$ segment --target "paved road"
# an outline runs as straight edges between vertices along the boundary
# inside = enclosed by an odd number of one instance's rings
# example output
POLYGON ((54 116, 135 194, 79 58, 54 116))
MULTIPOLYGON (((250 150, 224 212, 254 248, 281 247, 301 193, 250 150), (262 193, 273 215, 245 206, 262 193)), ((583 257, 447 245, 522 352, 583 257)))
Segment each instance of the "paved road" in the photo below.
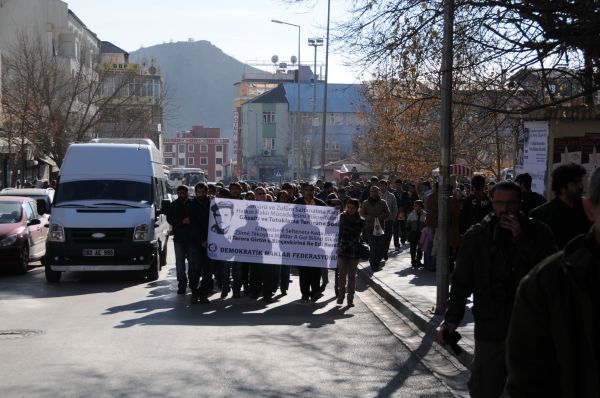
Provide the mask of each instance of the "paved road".
MULTIPOLYGON (((439 377, 434 376, 369 309, 359 298, 354 308, 335 307, 332 288, 317 304, 299 302, 298 280, 295 276, 288 295, 268 306, 248 298, 222 300, 215 294, 210 304, 189 305, 189 297, 176 296, 172 247, 168 266, 162 269, 159 281, 147 284, 138 274, 108 273, 66 273, 59 285, 46 285, 42 268, 36 268, 24 276, 0 275, 0 397, 152 396, 169 397, 197 396, 310 397, 449 397, 453 395, 439 377)), ((368 291, 358 296, 364 299, 368 291)))

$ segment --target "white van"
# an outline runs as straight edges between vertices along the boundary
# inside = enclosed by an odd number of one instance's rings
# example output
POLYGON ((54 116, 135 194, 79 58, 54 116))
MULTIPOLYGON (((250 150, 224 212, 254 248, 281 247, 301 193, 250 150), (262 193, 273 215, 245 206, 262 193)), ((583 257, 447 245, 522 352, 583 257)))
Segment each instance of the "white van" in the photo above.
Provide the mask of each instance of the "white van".
POLYGON ((69 146, 60 171, 53 203, 48 235, 46 254, 43 260, 47 282, 58 282, 63 271, 145 270, 148 280, 157 280, 161 266, 165 265, 169 230, 166 216, 161 210, 169 204, 161 155, 151 140, 137 139, 98 139, 88 143, 76 143, 69 146))

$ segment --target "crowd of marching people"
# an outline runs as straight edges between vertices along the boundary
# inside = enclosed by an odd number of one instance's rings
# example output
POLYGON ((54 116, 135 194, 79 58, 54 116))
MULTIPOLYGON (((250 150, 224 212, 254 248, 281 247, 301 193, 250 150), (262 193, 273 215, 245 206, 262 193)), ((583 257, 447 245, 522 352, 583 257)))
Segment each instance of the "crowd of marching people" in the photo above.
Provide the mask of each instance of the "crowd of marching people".
MULTIPOLYGON (((594 217, 600 217, 600 168, 591 176, 588 196, 583 198, 585 170, 581 165, 569 164, 556 167, 552 172, 551 201, 532 191, 532 177, 526 173, 518 175, 514 181, 487 182, 484 176, 476 175, 469 181, 448 186, 449 200, 448 270, 451 276, 451 287, 444 320, 438 329, 438 340, 442 345, 451 341, 463 317, 468 300, 472 295, 475 332, 475 350, 469 383, 471 397, 500 397, 508 391, 512 396, 597 396, 600 391, 598 357, 590 354, 600 352, 600 345, 592 338, 600 329, 600 301, 594 287, 598 277, 596 253, 600 253, 600 227, 593 224, 594 217), (569 323, 561 322, 567 312, 569 323), (577 365, 565 367, 561 361, 577 365), (585 360, 578 364, 578 355, 585 360)), ((290 266, 213 261, 207 257, 208 222, 212 197, 334 207, 340 211, 334 290, 338 305, 353 305, 358 262, 365 257, 364 248, 368 244, 368 260, 372 271, 377 272, 386 261, 391 251, 409 250, 412 268, 435 272, 437 251, 440 244, 437 233, 439 187, 435 181, 386 180, 373 177, 368 180, 346 179, 338 185, 324 181, 297 183, 288 182, 278 185, 233 182, 227 186, 199 184, 195 186, 193 198, 189 197, 187 187, 181 185, 167 215, 174 237, 178 286, 178 294, 184 295, 189 286, 192 303, 205 303, 220 289, 220 298, 240 298, 245 295, 271 304, 277 291, 286 296, 290 281, 290 266)), ((301 300, 316 301, 320 299, 329 281, 327 268, 298 266, 301 300)))
MULTIPOLYGON (((273 302, 276 292, 286 296, 290 281, 290 266, 217 261, 209 259, 207 253, 208 223, 211 199, 215 197, 242 200, 276 202, 304 205, 329 206, 337 208, 341 214, 337 254, 338 260, 334 290, 339 304, 353 305, 356 271, 363 245, 369 246, 369 263, 373 272, 378 271, 388 258, 390 248, 397 253, 409 248, 412 267, 435 271, 437 212, 437 185, 428 180, 415 182, 398 179, 392 181, 372 177, 367 180, 346 178, 338 185, 328 181, 304 182, 287 182, 277 185, 262 183, 233 182, 228 185, 198 183, 190 193, 185 185, 176 189, 177 198, 170 207, 167 218, 171 225, 174 242, 179 295, 191 289, 191 303, 208 303, 210 296, 219 290, 222 297, 240 298, 244 295, 254 298, 259 298, 268 303, 273 302)), ((471 183, 456 184, 452 197, 453 207, 451 247, 454 255, 458 249, 459 234, 464 233, 469 226, 480 221, 491 208, 484 177, 476 175, 471 183)), ((298 271, 302 300, 318 301, 329 282, 328 268, 298 267, 298 271)))
MULTIPOLYGON (((338 186, 329 181, 303 182, 298 183, 286 182, 279 185, 271 185, 263 183, 250 185, 244 182, 233 182, 228 185, 198 183, 190 193, 187 186, 179 186, 176 191, 177 197, 168 210, 167 219, 171 225, 175 249, 178 289, 178 294, 184 295, 190 289, 192 303, 208 303, 210 296, 220 290, 221 298, 240 298, 244 295, 254 298, 260 298, 267 303, 273 302, 277 291, 286 296, 290 281, 290 266, 216 261, 209 259, 207 253, 209 222, 212 198, 226 198, 230 199, 287 203, 299 205, 330 206, 340 211, 339 238, 337 251, 338 263, 334 285, 338 304, 353 305, 357 267, 364 244, 369 246, 369 262, 374 271, 379 270, 383 261, 388 261, 388 252, 393 240, 394 250, 399 252, 410 242, 421 253, 423 245, 418 243, 425 220, 425 213, 420 196, 432 193, 429 184, 415 184, 397 179, 393 182, 373 177, 367 181, 346 179, 338 186), (413 223, 414 214, 423 214, 421 222, 413 223)), ((299 280, 302 300, 315 301, 321 298, 329 280, 328 268, 298 267, 299 280)), ((415 255, 414 267, 424 266, 415 255)))

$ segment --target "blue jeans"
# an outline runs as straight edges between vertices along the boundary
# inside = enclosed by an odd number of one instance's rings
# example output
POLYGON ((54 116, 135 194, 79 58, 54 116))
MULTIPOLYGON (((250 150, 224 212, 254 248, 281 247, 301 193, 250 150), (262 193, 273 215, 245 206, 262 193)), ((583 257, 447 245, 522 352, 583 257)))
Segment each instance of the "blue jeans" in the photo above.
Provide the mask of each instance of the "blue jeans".
POLYGON ((176 265, 176 270, 178 285, 178 289, 182 290, 186 288, 189 278, 189 285, 191 289, 197 289, 200 276, 198 262, 198 251, 196 245, 192 242, 174 242, 176 265), (187 260, 187 276, 186 273, 186 258, 187 260))

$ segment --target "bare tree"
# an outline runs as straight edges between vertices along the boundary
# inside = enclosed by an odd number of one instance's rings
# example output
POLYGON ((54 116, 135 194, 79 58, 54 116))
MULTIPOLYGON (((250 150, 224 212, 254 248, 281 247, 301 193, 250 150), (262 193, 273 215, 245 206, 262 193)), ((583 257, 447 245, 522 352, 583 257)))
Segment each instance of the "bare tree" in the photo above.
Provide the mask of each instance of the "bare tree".
MULTIPOLYGON (((20 33, 15 43, 7 53, 3 53, 2 90, 3 128, 12 141, 20 143, 15 149, 18 153, 12 168, 17 169, 19 159, 25 159, 26 144, 60 164, 70 143, 86 141, 95 136, 102 125, 112 124, 120 137, 139 136, 141 131, 147 131, 150 122, 162 123, 162 107, 165 97, 161 86, 161 92, 151 105, 139 92, 139 73, 123 73, 115 77, 114 73, 102 65, 97 51, 83 47, 75 59, 58 56, 52 53, 42 39, 20 33)), ((156 131, 156 123, 152 129, 156 131)))

